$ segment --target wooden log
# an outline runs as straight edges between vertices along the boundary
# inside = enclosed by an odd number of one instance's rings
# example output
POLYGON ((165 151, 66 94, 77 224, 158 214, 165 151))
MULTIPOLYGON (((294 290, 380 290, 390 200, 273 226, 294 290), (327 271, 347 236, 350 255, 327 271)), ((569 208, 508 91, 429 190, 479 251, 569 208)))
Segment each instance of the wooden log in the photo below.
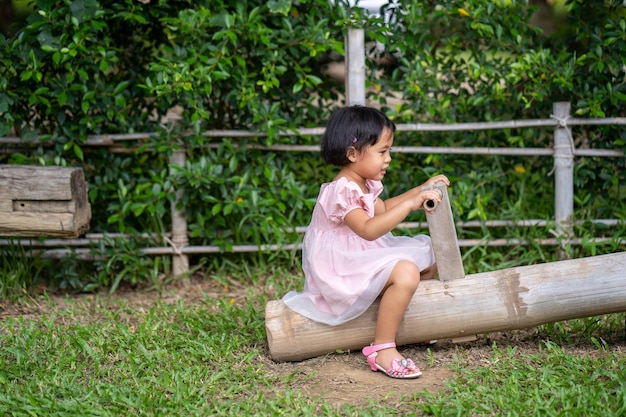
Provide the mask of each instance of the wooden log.
MULTIPOLYGON (((626 311, 626 251, 612 254, 519 267, 490 272, 468 275, 462 279, 442 282, 437 280, 422 281, 411 301, 399 329, 396 340, 399 345, 410 344, 432 339, 458 338, 470 335, 526 328, 553 322, 626 311)), ((266 326, 270 355, 274 361, 298 361, 340 350, 356 350, 371 343, 374 334, 378 302, 374 303, 363 315, 345 324, 333 327, 309 320, 291 310, 279 299, 267 303, 265 313, 266 326)))
POLYGON ((32 237, 43 236, 73 238, 80 236, 88 230, 91 217, 91 209, 88 199, 88 188, 82 169, 78 168, 31 166, 9 165, 0 165, 0 236, 32 237))

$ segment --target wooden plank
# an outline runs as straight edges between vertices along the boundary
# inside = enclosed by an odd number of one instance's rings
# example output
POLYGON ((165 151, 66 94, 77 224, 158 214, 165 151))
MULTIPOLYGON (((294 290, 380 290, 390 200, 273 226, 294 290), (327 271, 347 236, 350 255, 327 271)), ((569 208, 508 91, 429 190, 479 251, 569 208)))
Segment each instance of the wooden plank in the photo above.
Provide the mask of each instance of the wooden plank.
POLYGON ((77 237, 87 232, 89 228, 89 218, 78 216, 73 213, 46 213, 43 215, 40 213, 27 213, 18 212, 14 213, 0 213, 0 236, 15 237, 36 237, 40 236, 61 237, 77 237))
POLYGON ((77 184, 84 181, 84 176, 81 169, 64 167, 44 166, 0 165, 0 195, 3 199, 7 198, 11 200, 72 200, 73 196, 73 184, 77 184))
POLYGON ((70 238, 79 236, 88 230, 91 217, 91 209, 88 199, 88 188, 82 169, 73 167, 52 167, 7 165, 0 165, 0 236, 22 236, 26 237, 45 236, 70 238))
POLYGON ((463 263, 450 203, 447 186, 443 183, 438 183, 432 187, 439 191, 442 197, 441 202, 432 210, 425 210, 439 276, 440 281, 449 281, 463 278, 465 275, 463 263))
POLYGON ((74 213, 76 210, 76 205, 73 200, 53 201, 16 200, 12 200, 12 212, 48 213, 74 213))
MULTIPOLYGON (((399 329, 396 341, 401 345, 432 339, 456 338, 492 332, 527 328, 547 323, 626 311, 626 251, 612 254, 519 267, 467 276, 463 279, 444 282, 433 280, 422 282, 411 301, 399 329)), ((302 360, 340 350, 355 350, 371 343, 375 330, 378 302, 374 303, 362 316, 340 326, 328 326, 308 319, 292 311, 280 299, 266 303, 265 318, 270 354, 274 361, 289 361, 302 360)))
MULTIPOLYGON (((464 268, 453 216, 447 186, 443 183, 437 183, 433 188, 437 189, 442 197, 442 201, 431 209, 425 209, 430 234, 432 241, 435 258, 437 265, 439 279, 443 282, 465 278, 464 268)), ((453 343, 464 343, 478 339, 476 335, 467 335, 462 337, 457 337, 453 339, 453 343)))

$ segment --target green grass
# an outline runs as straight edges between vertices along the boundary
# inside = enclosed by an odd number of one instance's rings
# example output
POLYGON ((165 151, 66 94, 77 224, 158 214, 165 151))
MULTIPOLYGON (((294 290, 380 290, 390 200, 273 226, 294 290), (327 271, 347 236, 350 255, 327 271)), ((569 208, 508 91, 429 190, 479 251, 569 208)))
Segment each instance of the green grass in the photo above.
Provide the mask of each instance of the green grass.
MULTIPOLYGON (((103 296, 90 296, 56 305, 44 296, 38 300, 46 313, 28 314, 6 317, 0 322, 0 416, 231 416, 266 415, 383 416, 412 413, 440 416, 517 415, 608 416, 626 413, 626 362, 623 342, 613 349, 599 337, 623 334, 624 314, 543 326, 534 337, 560 342, 537 342, 536 353, 523 354, 509 344, 503 347, 494 344, 490 359, 473 363, 460 345, 454 367, 456 377, 446 382, 446 390, 432 393, 424 392, 405 397, 399 409, 395 400, 364 405, 333 405, 318 397, 310 397, 296 387, 307 379, 301 374, 282 374, 272 371, 267 351, 263 308, 267 300, 296 285, 297 276, 290 270, 241 271, 250 288, 246 296, 233 300, 230 295, 216 298, 203 297, 200 301, 167 303, 161 298, 149 305, 134 305, 128 300, 103 296), (591 355, 583 356, 569 349, 579 343, 586 343, 591 355)), ((215 276, 220 286, 228 285, 229 277, 215 276)))
POLYGON ((474 369, 465 369, 471 364, 459 362, 456 368, 460 376, 447 384, 447 393, 427 394, 427 401, 416 404, 420 409, 435 416, 471 415, 516 416, 528 415, 537 416, 621 416, 626 413, 626 357, 623 352, 600 352, 590 356, 571 353, 551 342, 541 344, 541 352, 534 354, 521 354, 513 347, 504 351, 493 345, 493 355, 486 364, 474 369))
MULTIPOLYGON (((8 318, 2 322, 2 349, 0 360, 0 414, 20 416, 37 415, 149 416, 162 415, 262 415, 268 410, 290 409, 290 403, 297 394, 289 391, 274 394, 271 387, 282 382, 264 370, 257 360, 263 355, 264 324, 257 308, 250 304, 238 307, 224 300, 207 300, 197 305, 155 303, 146 312, 123 304, 112 310, 95 300, 93 310, 75 309, 62 310, 35 320, 8 318)), ((303 410, 311 406, 300 400, 303 410)))

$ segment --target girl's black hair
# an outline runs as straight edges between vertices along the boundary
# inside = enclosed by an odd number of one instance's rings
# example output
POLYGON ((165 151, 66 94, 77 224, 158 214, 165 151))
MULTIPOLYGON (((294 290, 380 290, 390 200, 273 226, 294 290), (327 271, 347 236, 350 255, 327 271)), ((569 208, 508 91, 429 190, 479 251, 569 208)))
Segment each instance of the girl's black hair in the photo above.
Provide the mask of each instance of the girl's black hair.
POLYGON ((386 127, 394 134, 397 126, 383 113, 379 109, 358 105, 354 105, 339 109, 331 115, 324 134, 321 139, 321 156, 326 163, 341 166, 350 163, 347 154, 348 148, 352 146, 358 151, 375 144, 386 127))

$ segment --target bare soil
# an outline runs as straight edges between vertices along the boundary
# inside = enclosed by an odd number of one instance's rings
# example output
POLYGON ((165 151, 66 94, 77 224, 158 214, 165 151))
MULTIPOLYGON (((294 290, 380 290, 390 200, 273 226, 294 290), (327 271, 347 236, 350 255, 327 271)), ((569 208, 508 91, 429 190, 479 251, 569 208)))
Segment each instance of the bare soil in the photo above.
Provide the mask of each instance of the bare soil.
POLYGON ((537 345, 526 339, 533 339, 534 330, 529 330, 510 334, 477 335, 477 340, 457 343, 451 340, 441 340, 432 346, 412 345, 399 347, 399 351, 406 357, 412 358, 424 373, 419 379, 399 380, 387 377, 381 372, 372 372, 363 355, 359 352, 334 353, 299 362, 287 363, 269 363, 268 368, 275 372, 286 375, 297 372, 307 376, 296 386, 309 396, 321 396, 335 406, 346 404, 357 406, 368 404, 372 401, 392 405, 401 403, 403 395, 421 394, 427 391, 433 394, 446 388, 446 381, 457 376, 453 365, 457 359, 472 366, 489 366, 492 356, 492 343, 498 341, 499 348, 506 349, 505 345, 514 344, 520 352, 537 352, 537 345))
MULTIPOLYGON (((268 353, 259 359, 269 372, 282 376, 293 376, 288 384, 291 389, 299 389, 303 395, 314 397, 321 396, 336 407, 346 404, 356 406, 367 405, 374 401, 389 405, 400 404, 403 396, 445 390, 445 383, 456 375, 452 365, 459 359, 473 366, 489 366, 492 356, 492 346, 495 341, 501 350, 513 345, 522 353, 537 352, 537 329, 528 330, 480 335, 473 341, 456 343, 451 340, 441 340, 432 346, 414 345, 398 347, 402 354, 413 359, 423 372, 421 378, 410 380, 398 380, 387 377, 383 373, 371 371, 363 355, 359 352, 334 353, 298 362, 273 362, 268 353)), ((245 303, 252 288, 236 284, 224 286, 206 278, 193 278, 183 285, 179 283, 170 285, 160 294, 154 291, 119 289, 113 296, 109 294, 68 296, 47 294, 51 302, 37 302, 34 298, 30 303, 14 304, 0 304, 0 320, 10 316, 35 317, 46 313, 53 309, 62 309, 77 304, 87 306, 95 302, 101 303, 106 300, 116 303, 122 301, 135 309, 148 308, 156 301, 172 304, 183 300, 187 304, 198 302, 205 297, 225 297, 235 303, 245 303)), ((598 350, 591 345, 586 347, 580 347, 581 353, 593 355, 598 350)), ((98 319, 85 317, 86 321, 98 319)))

